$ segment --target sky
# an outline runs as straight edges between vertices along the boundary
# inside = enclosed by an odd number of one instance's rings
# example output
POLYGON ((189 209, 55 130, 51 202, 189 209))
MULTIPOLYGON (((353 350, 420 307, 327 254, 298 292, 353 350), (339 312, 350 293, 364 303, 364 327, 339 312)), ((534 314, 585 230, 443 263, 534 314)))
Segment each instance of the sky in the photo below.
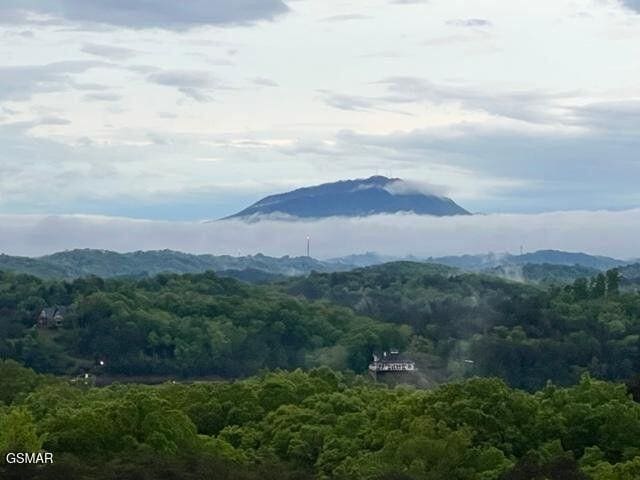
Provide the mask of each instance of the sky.
MULTIPOLYGON (((0 214, 15 224, 33 225, 33 218, 123 218, 197 223, 229 215, 270 194, 319 183, 380 174, 432 185, 470 211, 485 215, 522 214, 544 218, 549 212, 632 212, 640 205, 640 19, 639 0, 473 0, 191 0, 1 0, 0 17, 0 214)), ((7 251, 36 251, 18 244, 34 233, 28 231, 7 251)))

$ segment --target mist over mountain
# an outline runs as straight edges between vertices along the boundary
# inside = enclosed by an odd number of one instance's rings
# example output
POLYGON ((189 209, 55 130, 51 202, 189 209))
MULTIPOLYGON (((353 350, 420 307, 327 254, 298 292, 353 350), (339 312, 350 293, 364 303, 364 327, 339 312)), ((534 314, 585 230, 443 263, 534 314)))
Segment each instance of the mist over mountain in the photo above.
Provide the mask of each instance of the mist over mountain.
POLYGON ((88 249, 75 249, 35 258, 4 255, 0 255, 0 270, 30 274, 43 278, 65 278, 69 279, 96 275, 104 278, 121 277, 145 277, 163 273, 200 273, 213 270, 223 276, 259 283, 276 277, 302 275, 315 271, 322 272, 346 270, 349 266, 324 262, 308 257, 272 257, 260 254, 236 257, 225 255, 198 255, 169 250, 141 251, 122 253, 104 250, 88 249))
POLYGON ((601 271, 630 264, 631 262, 604 256, 591 255, 580 252, 570 252, 555 250, 541 250, 520 255, 490 253, 478 255, 447 256, 427 259, 429 261, 463 269, 476 271, 503 266, 515 265, 540 264, 571 266, 578 266, 601 271))
POLYGON ((382 176, 373 176, 366 179, 348 180, 297 189, 290 192, 268 196, 239 212, 226 218, 257 218, 268 215, 279 215, 303 218, 321 218, 337 216, 348 217, 360 217, 378 214, 386 214, 402 212, 412 212, 419 215, 443 216, 466 215, 471 214, 450 199, 437 194, 434 188, 416 183, 382 176))
POLYGON ((569 281, 581 277, 590 277, 601 271, 619 267, 623 277, 629 280, 640 278, 639 263, 581 253, 554 251, 539 251, 523 255, 493 254, 440 257, 392 256, 370 252, 323 260, 305 256, 293 257, 289 256, 273 257, 260 254, 243 256, 217 255, 199 255, 170 250, 139 251, 126 253, 94 249, 75 249, 34 258, 19 256, 0 255, 0 271, 8 271, 28 274, 47 279, 71 279, 90 276, 99 276, 104 278, 121 277, 143 278, 163 273, 200 273, 213 270, 221 276, 231 277, 251 283, 264 283, 294 276, 303 276, 315 272, 339 272, 399 261, 444 265, 458 270, 484 273, 524 282, 569 281))

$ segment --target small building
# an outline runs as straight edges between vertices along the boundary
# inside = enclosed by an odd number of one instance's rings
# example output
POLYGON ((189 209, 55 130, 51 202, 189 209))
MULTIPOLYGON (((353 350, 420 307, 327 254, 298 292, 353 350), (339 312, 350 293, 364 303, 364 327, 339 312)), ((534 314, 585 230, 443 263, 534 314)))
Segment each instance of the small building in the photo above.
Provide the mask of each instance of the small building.
POLYGON ((385 374, 397 375, 415 373, 417 369, 414 362, 401 356, 398 350, 393 349, 388 352, 382 352, 382 354, 373 354, 373 360, 369 365, 369 372, 375 379, 379 375, 387 375, 385 374))
POLYGON ((37 319, 37 324, 36 324, 38 328, 58 328, 62 326, 67 309, 66 307, 54 306, 56 307, 51 307, 42 309, 37 319))

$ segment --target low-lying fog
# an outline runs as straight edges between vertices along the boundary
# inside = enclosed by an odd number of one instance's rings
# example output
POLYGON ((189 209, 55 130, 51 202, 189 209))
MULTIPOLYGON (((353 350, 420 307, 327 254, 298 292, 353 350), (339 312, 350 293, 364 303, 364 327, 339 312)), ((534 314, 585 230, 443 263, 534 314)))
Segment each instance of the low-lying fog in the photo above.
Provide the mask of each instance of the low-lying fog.
POLYGON ((203 223, 155 221, 93 216, 0 215, 0 252, 12 255, 36 256, 66 249, 93 248, 120 251, 171 249, 194 253, 245 255, 259 253, 276 256, 305 254, 307 234, 311 237, 311 255, 317 258, 326 258, 370 251, 391 255, 435 256, 493 252, 518 252, 521 245, 528 251, 547 249, 577 251, 623 258, 640 258, 640 209, 624 211, 576 211, 534 214, 497 214, 440 218, 408 214, 382 215, 360 218, 333 218, 310 221, 263 220, 249 224, 238 220, 203 223))

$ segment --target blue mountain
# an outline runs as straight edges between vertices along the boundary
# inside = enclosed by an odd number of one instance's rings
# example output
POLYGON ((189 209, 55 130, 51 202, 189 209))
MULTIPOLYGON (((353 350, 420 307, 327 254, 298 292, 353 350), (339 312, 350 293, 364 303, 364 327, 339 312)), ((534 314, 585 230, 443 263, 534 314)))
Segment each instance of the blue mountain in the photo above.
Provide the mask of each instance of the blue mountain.
POLYGON ((470 213, 448 198, 416 188, 412 183, 396 178, 389 178, 382 176, 375 176, 365 179, 349 180, 298 189, 290 192, 268 196, 239 212, 226 218, 257 218, 267 215, 285 215, 302 218, 320 218, 337 216, 358 217, 379 214, 391 214, 401 212, 412 212, 416 214, 438 216, 469 215, 470 213))

